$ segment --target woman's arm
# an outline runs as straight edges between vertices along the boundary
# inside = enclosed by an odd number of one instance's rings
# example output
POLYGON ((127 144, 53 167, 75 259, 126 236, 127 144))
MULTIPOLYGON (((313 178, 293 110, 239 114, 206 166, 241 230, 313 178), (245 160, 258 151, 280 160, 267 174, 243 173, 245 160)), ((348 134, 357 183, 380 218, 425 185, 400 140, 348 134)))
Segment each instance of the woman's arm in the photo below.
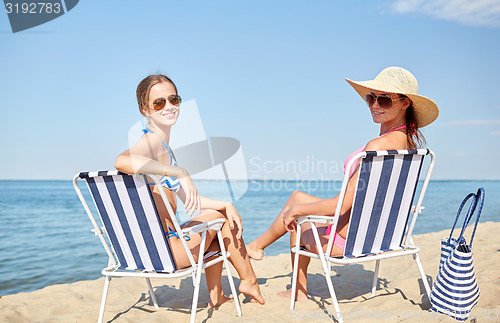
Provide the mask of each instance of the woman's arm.
POLYGON ((189 174, 184 168, 177 166, 173 166, 169 163, 170 157, 164 148, 162 140, 157 136, 144 136, 138 143, 126 151, 119 155, 115 161, 115 168, 120 171, 129 174, 135 174, 140 173, 174 177, 178 178, 181 185, 185 193, 184 199, 186 212, 190 211, 191 216, 195 210, 200 210, 200 201, 197 190, 189 174))
POLYGON ((162 162, 150 158, 140 154, 135 154, 128 150, 118 156, 115 161, 115 168, 120 171, 129 174, 147 174, 166 175, 178 178, 188 176, 187 171, 181 167, 168 165, 164 162, 162 162))
MULTIPOLYGON (((285 226, 289 232, 293 231, 294 229, 293 223, 297 217, 311 215, 319 215, 334 216, 338 204, 339 194, 333 198, 325 199, 316 202, 299 204, 293 206, 284 212, 283 217, 283 221, 285 226)), ((357 169, 349 180, 340 212, 340 215, 344 214, 350 210, 352 206, 358 174, 357 169)))
POLYGON ((236 236, 239 240, 242 235, 243 227, 241 217, 232 203, 225 201, 217 200, 201 196, 200 195, 201 201, 201 207, 204 209, 212 209, 220 211, 226 211, 222 213, 225 214, 228 220, 231 230, 235 229, 233 228, 235 223, 237 227, 237 231, 236 236))
MULTIPOLYGON (((201 209, 210 209, 220 211, 227 217, 231 230, 235 229, 233 228, 235 223, 237 227, 237 238, 241 238, 242 233, 243 229, 241 218, 239 214, 233 204, 229 202, 225 201, 208 198, 209 197, 199 196, 201 209)), ((185 194, 184 190, 178 191, 178 196, 184 204, 185 198, 185 194)))

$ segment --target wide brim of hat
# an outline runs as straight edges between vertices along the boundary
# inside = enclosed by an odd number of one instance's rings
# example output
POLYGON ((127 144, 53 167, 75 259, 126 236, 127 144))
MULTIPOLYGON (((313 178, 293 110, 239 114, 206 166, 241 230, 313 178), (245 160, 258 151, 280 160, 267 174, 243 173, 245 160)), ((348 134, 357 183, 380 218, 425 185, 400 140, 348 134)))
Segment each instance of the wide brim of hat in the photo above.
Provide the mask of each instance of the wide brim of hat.
POLYGON ((412 106, 419 129, 420 128, 424 127, 436 120, 439 115, 439 109, 436 103, 431 99, 421 95, 405 92, 393 85, 388 83, 375 80, 363 81, 353 81, 346 78, 346 80, 356 91, 362 98, 364 101, 367 94, 368 94, 373 90, 389 93, 393 93, 402 94, 408 97, 412 100, 412 106))

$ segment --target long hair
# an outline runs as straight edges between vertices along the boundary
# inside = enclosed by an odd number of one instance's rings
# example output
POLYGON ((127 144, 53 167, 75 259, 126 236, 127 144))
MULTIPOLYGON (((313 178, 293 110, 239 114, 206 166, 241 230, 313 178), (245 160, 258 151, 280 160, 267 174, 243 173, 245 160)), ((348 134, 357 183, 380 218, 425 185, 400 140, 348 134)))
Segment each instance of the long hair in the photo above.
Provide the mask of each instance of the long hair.
POLYGON ((419 129, 418 123, 415 117, 413 106, 413 101, 406 110, 406 120, 407 140, 411 149, 422 148, 426 143, 425 138, 419 129))

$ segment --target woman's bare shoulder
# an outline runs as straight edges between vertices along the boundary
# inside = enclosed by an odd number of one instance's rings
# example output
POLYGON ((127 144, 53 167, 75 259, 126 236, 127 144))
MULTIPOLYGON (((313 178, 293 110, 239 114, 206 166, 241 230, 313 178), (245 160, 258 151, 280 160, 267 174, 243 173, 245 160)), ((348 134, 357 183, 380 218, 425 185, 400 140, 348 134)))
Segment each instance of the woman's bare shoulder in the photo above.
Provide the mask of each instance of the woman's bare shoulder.
POLYGON ((163 147, 163 142, 160 136, 156 134, 147 133, 141 137, 139 141, 131 147, 130 146, 129 152, 132 154, 138 154, 146 156, 155 156, 162 152, 164 148, 163 147))
POLYGON ((368 142, 365 148, 365 151, 388 150, 407 149, 407 143, 406 136, 401 136, 401 134, 390 134, 375 138, 368 142))

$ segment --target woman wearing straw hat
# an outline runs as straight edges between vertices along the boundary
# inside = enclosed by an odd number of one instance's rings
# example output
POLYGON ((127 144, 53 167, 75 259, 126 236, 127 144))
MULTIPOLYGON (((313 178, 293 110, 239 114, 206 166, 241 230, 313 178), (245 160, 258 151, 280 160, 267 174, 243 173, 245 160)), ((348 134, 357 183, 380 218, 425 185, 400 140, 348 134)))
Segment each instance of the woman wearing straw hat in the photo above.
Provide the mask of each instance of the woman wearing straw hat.
MULTIPOLYGON (((414 76, 408 71, 399 67, 388 67, 378 74, 374 80, 357 82, 347 79, 346 80, 366 102, 370 110, 373 121, 380 124, 380 134, 347 157, 344 168, 355 155, 361 151, 417 149, 426 142, 419 129, 431 123, 438 117, 439 111, 438 106, 430 99, 417 94, 418 84, 414 76)), ((294 191, 279 214, 268 229, 261 235, 247 246, 248 253, 253 259, 258 260, 262 259, 264 249, 289 231, 291 247, 295 242, 295 218, 311 214, 332 216, 337 205, 338 197, 322 199, 300 191, 294 191)), ((334 244, 331 256, 338 256, 343 254, 349 219, 358 173, 355 163, 350 170, 343 169, 345 173, 349 171, 350 177, 336 232, 334 238, 334 244)), ((311 258, 301 256, 299 260, 298 283, 296 300, 307 299, 307 268, 311 258)), ((302 225, 301 242, 309 251, 317 253, 313 235, 308 225, 302 225)), ((329 226, 325 224, 317 224, 321 240, 325 249, 331 231, 329 226)), ((291 297, 291 289, 277 294, 284 297, 291 297)))

